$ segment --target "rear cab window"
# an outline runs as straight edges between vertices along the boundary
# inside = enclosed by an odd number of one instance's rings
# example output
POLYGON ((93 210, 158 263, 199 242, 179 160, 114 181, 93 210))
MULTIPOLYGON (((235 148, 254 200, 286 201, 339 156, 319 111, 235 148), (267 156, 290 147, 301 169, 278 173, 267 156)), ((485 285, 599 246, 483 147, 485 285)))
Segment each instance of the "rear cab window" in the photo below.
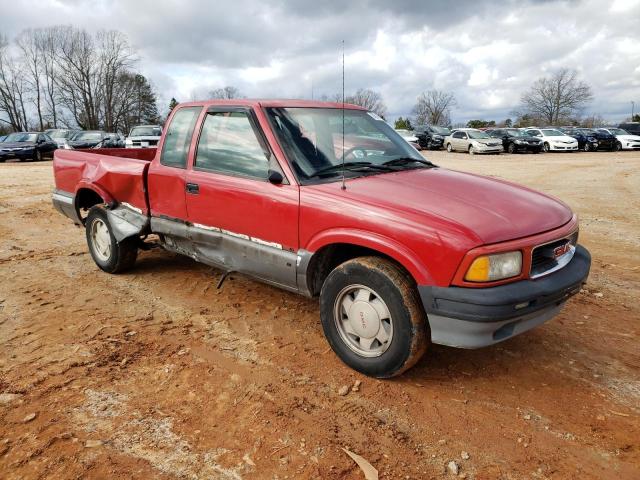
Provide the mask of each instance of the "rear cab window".
POLYGON ((186 168, 189 149, 193 133, 199 114, 203 110, 201 106, 180 108, 174 115, 166 132, 161 154, 160 161, 162 165, 178 168, 186 168))

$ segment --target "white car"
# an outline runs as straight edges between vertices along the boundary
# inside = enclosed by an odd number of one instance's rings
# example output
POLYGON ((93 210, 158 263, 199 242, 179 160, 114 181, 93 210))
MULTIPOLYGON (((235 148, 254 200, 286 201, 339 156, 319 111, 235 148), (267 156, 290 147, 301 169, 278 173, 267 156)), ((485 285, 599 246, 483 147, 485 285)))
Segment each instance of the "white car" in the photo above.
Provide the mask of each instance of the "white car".
POLYGON ((601 128, 597 130, 611 134, 615 136, 617 141, 616 150, 635 150, 640 149, 640 135, 635 135, 631 134, 625 130, 620 128, 614 127, 608 128, 601 128))
POLYGON ((578 151, 578 141, 574 138, 565 134, 557 129, 549 128, 528 128, 525 132, 529 135, 541 138, 543 142, 543 148, 545 152, 554 151, 578 151))
POLYGON ((158 125, 141 125, 132 128, 128 136, 125 141, 125 148, 139 148, 156 147, 160 139, 162 132, 162 127, 158 125))
POLYGON ((467 152, 471 155, 481 153, 485 153, 498 154, 504 151, 501 139, 497 139, 492 137, 482 130, 468 128, 453 130, 450 135, 446 136, 443 143, 448 152, 459 151, 467 152))
POLYGON ((396 133, 398 133, 405 140, 418 150, 422 150, 421 149, 418 142, 418 138, 414 133, 412 130, 400 129, 395 129, 396 133))

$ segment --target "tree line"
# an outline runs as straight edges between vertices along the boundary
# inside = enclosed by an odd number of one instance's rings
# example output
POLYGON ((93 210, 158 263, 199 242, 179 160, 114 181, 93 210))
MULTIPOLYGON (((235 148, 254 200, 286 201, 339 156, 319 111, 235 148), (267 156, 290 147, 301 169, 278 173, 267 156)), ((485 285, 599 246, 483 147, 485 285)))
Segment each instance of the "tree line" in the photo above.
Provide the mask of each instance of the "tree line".
POLYGON ((0 122, 14 131, 35 130, 44 130, 48 128, 79 128, 88 130, 101 129, 111 132, 128 132, 132 126, 143 123, 156 123, 160 122, 156 95, 150 83, 136 68, 136 54, 125 35, 117 30, 99 31, 93 34, 72 26, 55 26, 43 28, 23 30, 11 43, 6 36, 0 34, 0 122))

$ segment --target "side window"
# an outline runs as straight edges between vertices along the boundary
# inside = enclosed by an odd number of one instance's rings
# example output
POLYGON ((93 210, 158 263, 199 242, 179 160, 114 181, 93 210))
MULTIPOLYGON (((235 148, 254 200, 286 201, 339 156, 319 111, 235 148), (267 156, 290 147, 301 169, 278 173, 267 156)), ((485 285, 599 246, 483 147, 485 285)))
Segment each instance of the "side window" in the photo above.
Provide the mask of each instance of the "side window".
POLYGON ((460 132, 454 132, 452 136, 452 137, 457 139, 462 138, 462 133, 460 132))
POLYGON ((268 175, 269 162, 258 139, 248 116, 246 112, 212 112, 207 115, 203 125, 198 145, 195 162, 195 168, 261 179, 266 179, 268 175))
POLYGON ((203 107, 186 107, 182 108, 174 114, 171 123, 167 129, 160 159, 162 165, 181 168, 186 168, 188 152, 197 118, 202 108, 203 107))

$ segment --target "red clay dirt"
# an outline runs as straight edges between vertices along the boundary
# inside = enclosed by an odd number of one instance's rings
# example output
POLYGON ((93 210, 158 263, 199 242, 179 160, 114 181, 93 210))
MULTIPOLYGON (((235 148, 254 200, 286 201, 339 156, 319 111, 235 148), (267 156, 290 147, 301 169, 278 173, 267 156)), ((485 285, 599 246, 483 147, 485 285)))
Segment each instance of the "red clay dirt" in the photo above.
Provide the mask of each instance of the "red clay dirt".
POLYGON ((317 303, 234 274, 217 290, 220 272, 158 249, 140 254, 135 270, 115 277, 99 271, 88 254, 83 231, 55 212, 49 199, 53 185, 51 163, 0 164, 0 479, 77 478, 363 479, 363 474, 341 447, 361 455, 379 470, 381 479, 455 478, 446 468, 450 461, 457 462, 460 477, 471 479, 640 479, 640 303, 640 152, 481 156, 429 152, 424 155, 442 166, 501 177, 556 195, 566 201, 581 216, 581 241, 593 254, 592 274, 584 291, 570 301, 560 316, 533 331, 493 347, 472 351, 433 346, 413 369, 393 380, 377 381, 351 371, 330 351, 321 330, 317 303), (361 385, 342 396, 337 392, 359 380, 361 385))

